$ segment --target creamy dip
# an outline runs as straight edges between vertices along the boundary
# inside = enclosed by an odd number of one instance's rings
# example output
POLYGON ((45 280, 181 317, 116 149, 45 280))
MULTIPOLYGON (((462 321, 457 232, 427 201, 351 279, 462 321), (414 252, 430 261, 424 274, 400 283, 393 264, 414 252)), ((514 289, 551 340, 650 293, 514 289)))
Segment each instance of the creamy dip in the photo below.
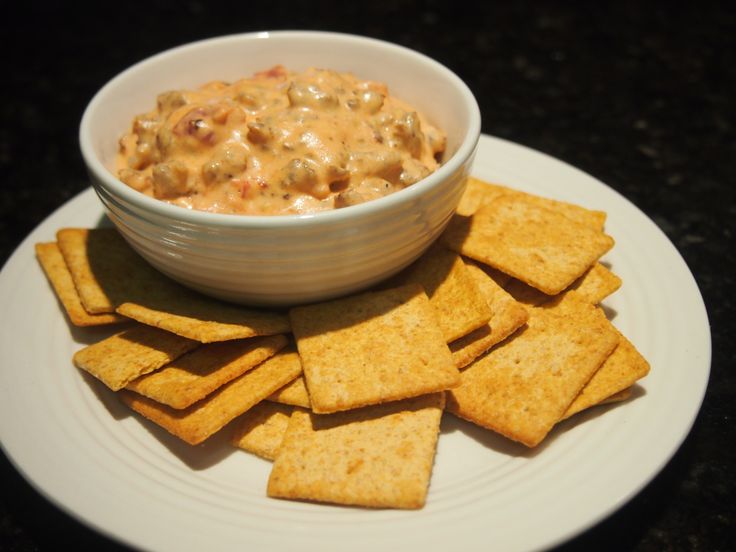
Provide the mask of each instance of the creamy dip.
POLYGON ((155 110, 134 118, 131 131, 121 138, 116 168, 119 179, 142 193, 186 208, 222 213, 264 215, 307 213, 348 206, 390 194, 414 183, 436 170, 446 146, 446 136, 412 107, 389 95, 385 84, 357 79, 352 74, 314 68, 298 74, 279 66, 232 83, 211 82, 198 89, 170 91, 158 96, 155 110))

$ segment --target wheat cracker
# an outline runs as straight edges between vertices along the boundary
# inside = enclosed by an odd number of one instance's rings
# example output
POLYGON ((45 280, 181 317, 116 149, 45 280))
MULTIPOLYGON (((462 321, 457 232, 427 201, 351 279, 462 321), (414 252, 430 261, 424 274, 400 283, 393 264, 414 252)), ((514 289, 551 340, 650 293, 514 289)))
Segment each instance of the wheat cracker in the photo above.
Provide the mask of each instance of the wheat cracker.
POLYGON ((247 338, 262 335, 272 335, 290 332, 289 320, 285 314, 273 311, 240 307, 183 290, 174 294, 166 292, 160 294, 154 293, 136 302, 124 302, 116 308, 117 312, 142 323, 163 329, 167 331, 205 343, 247 338))
POLYGON ((299 375, 299 370, 291 365, 280 363, 270 363, 266 361, 221 387, 203 399, 184 409, 175 409, 128 390, 119 391, 120 399, 133 410, 191 445, 199 444, 272 393, 299 375))
POLYGON ((288 426, 293 407, 268 401, 262 401, 243 414, 237 421, 231 437, 231 443, 235 446, 265 459, 273 461, 277 454, 288 426))
POLYGON ((138 378, 127 384, 125 388, 177 409, 185 408, 202 399, 223 385, 270 358, 286 345, 287 339, 282 335, 276 335, 229 341, 204 345, 175 360, 159 370, 138 378))
POLYGON ((316 413, 327 413, 415 396, 451 388, 459 383, 459 375, 426 294, 418 284, 360 294, 336 300, 290 309, 292 326, 303 368, 312 408, 316 413))
POLYGON ((493 276, 493 271, 470 261, 466 261, 468 272, 475 281, 483 294, 492 312, 492 316, 488 324, 449 344, 455 364, 459 368, 465 367, 496 344, 502 341, 525 324, 528 319, 528 313, 525 308, 504 291, 493 276))
POLYGON ((447 410, 474 423, 495 431, 529 447, 538 445, 562 416, 583 387, 591 378, 618 344, 619 336, 599 309, 570 292, 563 297, 542 307, 530 308, 528 324, 523 329, 479 359, 461 373, 461 386, 447 392, 447 410))
POLYGON ((425 505, 432 470, 444 400, 441 392, 419 397, 334 414, 320 415, 298 410, 294 411, 272 468, 267 487, 268 496, 289 499, 307 500, 377 508, 419 509, 425 505))
POLYGON ((84 308, 90 313, 113 313, 118 305, 125 300, 129 300, 151 288, 170 285, 166 278, 150 266, 134 251, 114 228, 62 228, 57 233, 57 243, 67 265, 84 308))
POLYGON ((503 195, 509 195, 519 197, 537 205, 558 212, 572 220, 586 225, 597 230, 603 230, 607 216, 604 211, 588 209, 579 205, 549 198, 515 189, 498 184, 483 181, 470 176, 467 181, 465 190, 456 212, 460 215, 468 216, 474 214, 480 207, 489 203, 503 195))
MULTIPOLYGON (((598 304, 619 289, 622 284, 621 279, 609 269, 601 263, 596 263, 567 289, 573 290, 593 304, 598 304)), ((512 295, 519 302, 528 305, 537 306, 549 301, 554 298, 516 279, 511 279, 505 287, 506 291, 512 295)))
POLYGON ((609 236, 548 209, 536 205, 524 199, 508 195, 502 196, 483 206, 471 217, 454 216, 443 236, 443 241, 453 250, 497 269, 516 278, 549 295, 556 295, 568 287, 614 245, 613 239, 609 236))
POLYGON ((565 412, 562 419, 567 418, 576 413, 607 400, 618 393, 630 388, 634 383, 648 374, 650 370, 650 366, 648 362, 628 339, 616 330, 619 335, 619 344, 613 352, 582 390, 565 412))
POLYGON ((486 324, 490 320, 491 311, 477 285, 468 272, 464 263, 459 254, 436 243, 396 279, 398 284, 417 283, 422 286, 429 298, 431 304, 436 313, 436 317, 447 343, 457 339, 486 324))
POLYGON ((128 319, 121 315, 113 313, 91 314, 87 312, 82 304, 68 268, 56 242, 35 243, 35 250, 37 258, 57 297, 61 303, 70 321, 74 326, 85 327, 113 324, 122 322, 128 319))
POLYGON ((138 377, 158 369, 198 346, 200 343, 158 329, 143 325, 137 325, 78 351, 73 356, 74 364, 97 378, 114 391, 119 390, 138 377))

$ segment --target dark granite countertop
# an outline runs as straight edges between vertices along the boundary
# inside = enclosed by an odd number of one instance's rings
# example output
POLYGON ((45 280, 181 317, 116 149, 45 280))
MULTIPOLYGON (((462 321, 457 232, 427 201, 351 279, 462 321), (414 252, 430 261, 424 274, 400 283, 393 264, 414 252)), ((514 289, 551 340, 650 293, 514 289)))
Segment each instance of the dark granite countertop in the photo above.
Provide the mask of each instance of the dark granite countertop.
MULTIPOLYGON (((295 3, 272 0, 264 10, 251 3, 163 2, 125 2, 94 9, 69 8, 66 3, 5 7, 0 27, 4 47, 0 137, 0 258, 4 262, 23 238, 56 208, 89 185, 77 146, 77 127, 85 104, 99 87, 125 67, 160 50, 199 38, 252 30, 300 28, 351 32, 386 39, 422 51, 452 68, 476 93, 483 113, 483 131, 543 151, 588 172, 631 200, 665 232, 689 265, 702 292, 710 316, 713 346, 712 373, 704 404, 689 437, 661 473, 620 511, 562 547, 562 550, 718 551, 736 550, 736 463, 734 459, 736 386, 734 335, 734 235, 736 213, 736 11, 732 3, 690 3, 685 6, 661 2, 570 3, 486 2, 295 3)), ((45 551, 85 544, 112 551, 118 546, 72 519, 38 494, 0 453, 0 550, 18 552, 45 551)))

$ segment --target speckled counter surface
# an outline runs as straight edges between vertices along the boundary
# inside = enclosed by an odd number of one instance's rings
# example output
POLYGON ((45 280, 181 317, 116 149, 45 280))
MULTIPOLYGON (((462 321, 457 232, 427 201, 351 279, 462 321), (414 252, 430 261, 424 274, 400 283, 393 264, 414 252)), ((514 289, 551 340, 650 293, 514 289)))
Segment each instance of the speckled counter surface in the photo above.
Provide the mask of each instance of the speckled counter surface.
MULTIPOLYGON (((126 66, 160 50, 199 38, 244 31, 296 28, 346 31, 386 39, 420 50, 454 69, 477 95, 483 114, 483 131, 540 150, 588 172, 628 198, 656 222, 682 254, 698 282, 709 313, 713 343, 712 375, 702 410, 689 437, 665 469, 648 486, 619 512, 566 545, 561 550, 712 551, 736 550, 736 463, 734 454, 736 389, 734 333, 734 235, 736 212, 736 10, 731 3, 693 3, 684 8, 662 3, 625 2, 566 5, 518 2, 410 2, 399 0, 388 3, 294 3, 271 1, 265 10, 252 3, 148 3, 143 7, 131 2, 90 11, 73 8, 5 8, 0 30, 4 46, 0 136, 0 258, 4 262, 24 236, 55 209, 88 185, 77 145, 77 128, 84 106, 98 88, 126 66)), ((0 453, 0 550, 18 552, 55 550, 86 545, 112 551, 118 547, 72 519, 42 498, 0 453)))

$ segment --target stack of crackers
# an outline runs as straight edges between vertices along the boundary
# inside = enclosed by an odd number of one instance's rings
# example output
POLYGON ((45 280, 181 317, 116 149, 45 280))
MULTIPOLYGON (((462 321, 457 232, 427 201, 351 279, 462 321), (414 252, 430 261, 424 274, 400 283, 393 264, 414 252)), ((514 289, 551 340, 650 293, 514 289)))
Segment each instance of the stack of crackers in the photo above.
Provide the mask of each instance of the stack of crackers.
POLYGON ((36 244, 37 256, 72 324, 79 326, 121 324, 114 335, 77 351, 72 362, 101 381, 134 411, 194 446, 221 430, 228 431, 233 445, 274 462, 266 490, 271 497, 385 508, 421 508, 426 501, 442 416, 447 412, 531 447, 538 445, 558 422, 590 406, 627 398, 633 384, 648 373, 649 364, 607 319, 599 303, 620 287, 622 281, 598 260, 615 244, 604 231, 605 213, 470 179, 458 211, 441 238, 412 266, 368 292, 282 311, 253 309, 217 301, 180 286, 151 268, 112 228, 61 228, 55 242, 36 244))

